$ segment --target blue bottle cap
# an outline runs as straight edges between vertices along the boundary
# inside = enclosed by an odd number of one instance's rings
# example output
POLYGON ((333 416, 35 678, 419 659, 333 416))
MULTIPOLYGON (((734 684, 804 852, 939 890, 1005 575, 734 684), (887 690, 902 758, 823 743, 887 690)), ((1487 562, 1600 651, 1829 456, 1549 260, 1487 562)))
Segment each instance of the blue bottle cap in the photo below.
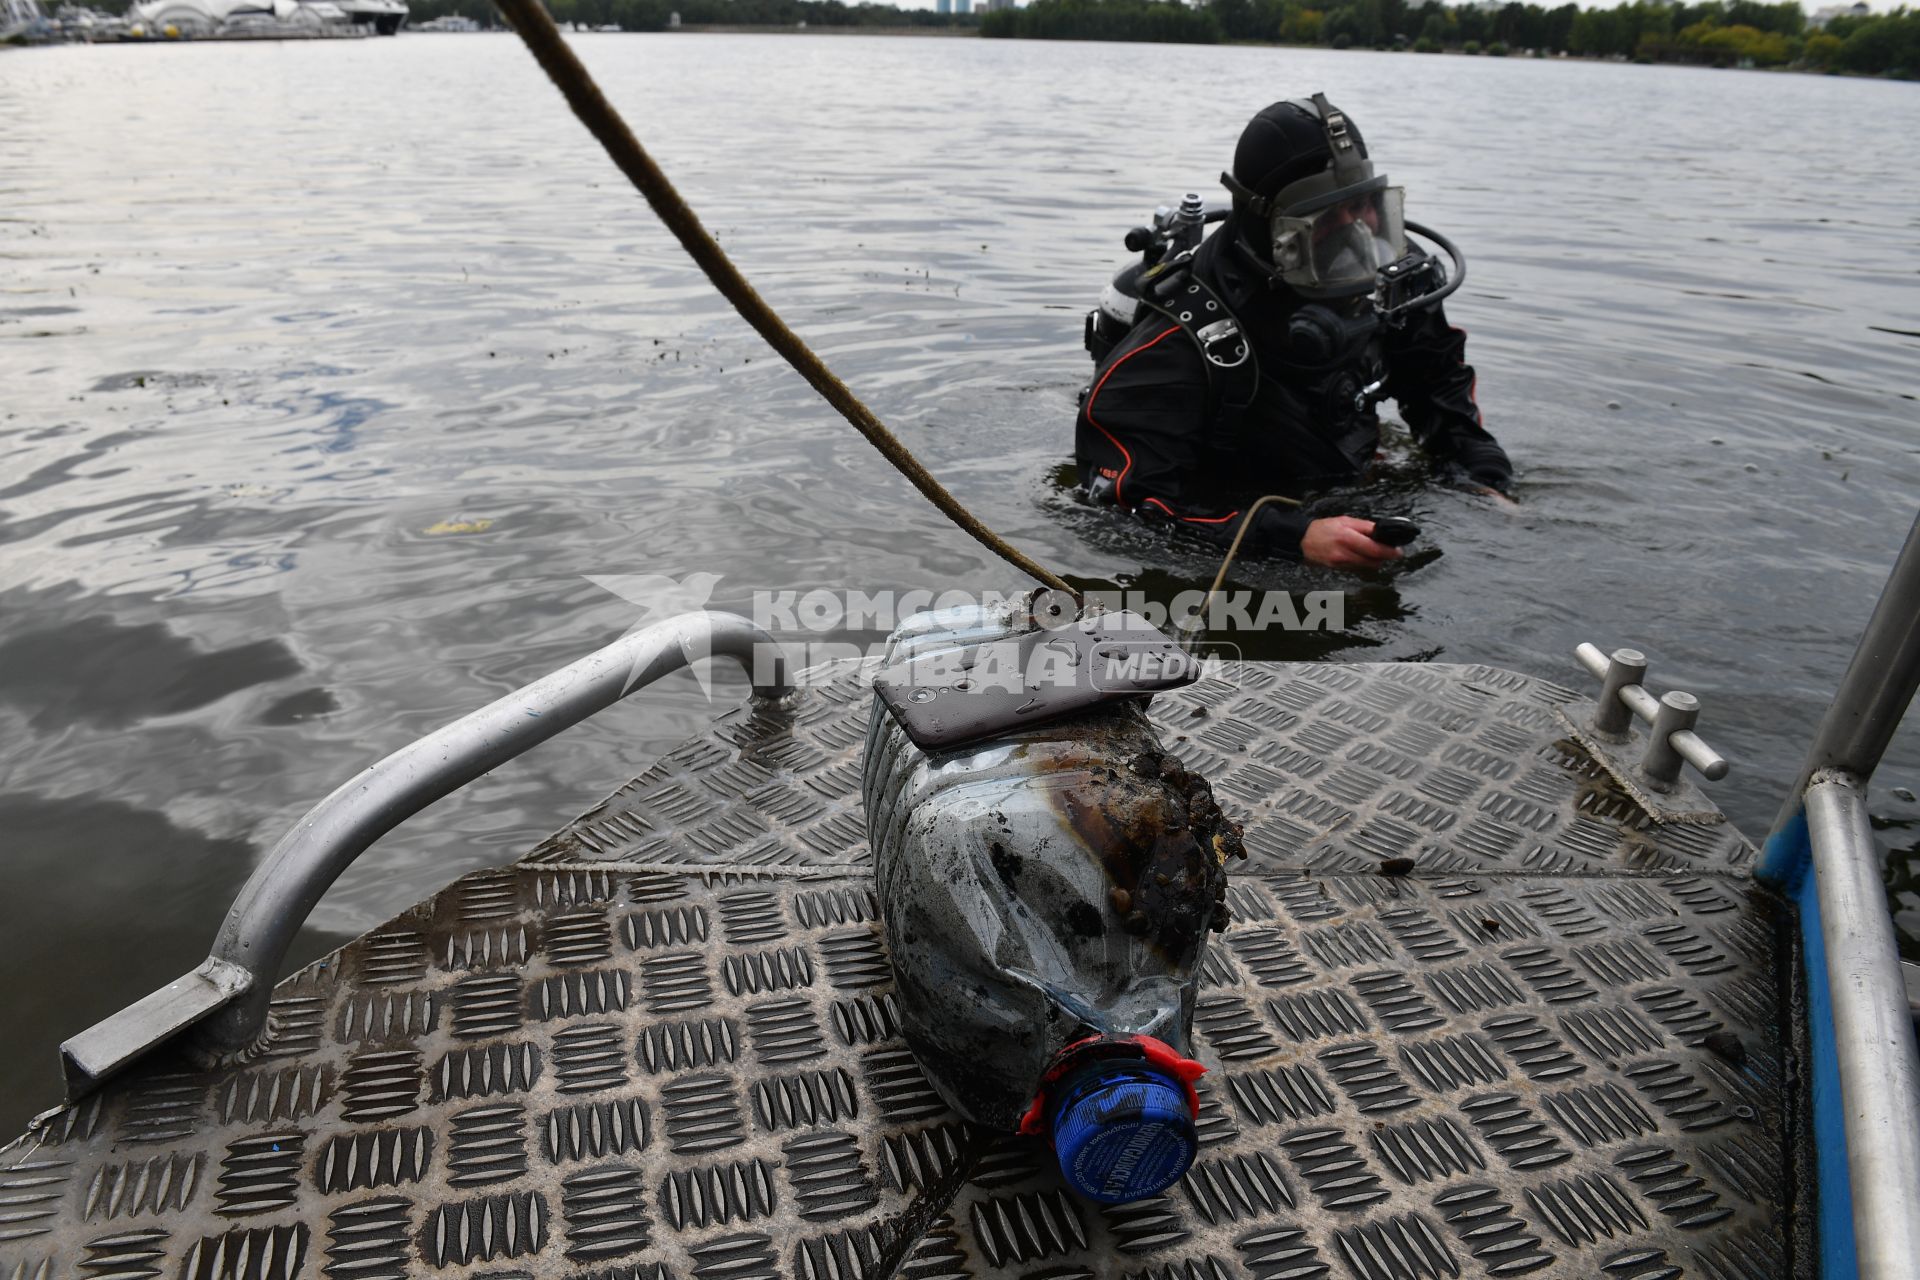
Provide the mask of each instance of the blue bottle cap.
POLYGON ((1065 1180, 1078 1193, 1099 1203, 1119 1204, 1154 1196, 1179 1179, 1191 1164, 1198 1146, 1185 1087, 1158 1068, 1131 1061, 1100 1061, 1066 1080, 1054 1109, 1053 1143, 1065 1180))

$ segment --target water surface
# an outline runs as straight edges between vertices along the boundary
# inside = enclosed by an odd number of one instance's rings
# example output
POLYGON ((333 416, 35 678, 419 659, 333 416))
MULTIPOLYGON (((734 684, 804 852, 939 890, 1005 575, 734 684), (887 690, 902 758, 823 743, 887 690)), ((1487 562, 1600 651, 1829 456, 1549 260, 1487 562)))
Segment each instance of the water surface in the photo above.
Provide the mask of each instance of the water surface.
MULTIPOLYGON (((0 1130, 55 1100, 57 1040, 193 965, 249 867, 306 806, 377 756, 620 633, 636 611, 587 575, 718 573, 713 603, 741 608, 756 589, 1013 588, 1009 573, 935 515, 729 312, 607 163, 510 36, 412 36, 365 42, 63 48, 0 55, 0 858, 0 1011, 14 1047, 0 1071, 0 1130)), ((1450 316, 1469 331, 1486 419, 1516 458, 1523 512, 1510 518, 1457 494, 1399 487, 1369 500, 1415 516, 1445 553, 1349 596, 1350 634, 1333 644, 1271 636, 1258 654, 1481 661, 1574 681, 1572 645, 1640 643, 1664 684, 1702 696, 1705 734, 1737 767, 1717 794, 1743 830, 1762 835, 1915 509, 1920 343, 1919 95, 1907 84, 1677 68, 1354 53, 834 37, 579 36, 593 70, 758 287, 974 510, 1047 563, 1088 580, 1175 588, 1210 578, 1212 559, 1073 505, 1054 483, 1084 377, 1080 318, 1121 256, 1120 235, 1163 200, 1213 181, 1247 115, 1274 98, 1324 89, 1355 116, 1416 217, 1454 235, 1473 262, 1450 316)), ((700 687, 684 674, 484 780, 364 857, 315 914, 303 955, 368 928, 464 871, 507 860, 705 720, 700 687)), ((1884 769, 1874 804, 1895 847, 1911 849, 1920 748, 1909 731, 1884 769)), ((1333 578, 1257 563, 1238 576, 1253 586, 1325 587, 1333 578)))

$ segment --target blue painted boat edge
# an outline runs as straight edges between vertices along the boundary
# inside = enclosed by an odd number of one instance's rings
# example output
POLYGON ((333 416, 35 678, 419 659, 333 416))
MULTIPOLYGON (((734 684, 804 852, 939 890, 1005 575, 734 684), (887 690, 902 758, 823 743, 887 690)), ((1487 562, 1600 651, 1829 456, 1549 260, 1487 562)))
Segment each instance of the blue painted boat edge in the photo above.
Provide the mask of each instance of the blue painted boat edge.
POLYGON ((1796 904, 1805 976, 1810 1061, 1805 1076, 1810 1082, 1816 1179, 1819 1274, 1823 1280, 1856 1280, 1858 1272, 1852 1200, 1831 1001, 1817 885, 1811 870, 1811 852, 1804 806, 1766 842, 1756 872, 1757 878, 1776 886, 1796 904))

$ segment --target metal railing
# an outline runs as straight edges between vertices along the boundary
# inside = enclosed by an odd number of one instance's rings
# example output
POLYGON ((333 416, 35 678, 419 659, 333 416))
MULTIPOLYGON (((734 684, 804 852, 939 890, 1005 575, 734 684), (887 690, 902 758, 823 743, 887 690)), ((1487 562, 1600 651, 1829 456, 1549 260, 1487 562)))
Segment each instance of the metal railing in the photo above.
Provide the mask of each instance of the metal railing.
POLYGON ((765 631, 741 616, 723 613, 688 613, 642 628, 416 741, 374 764, 313 807, 281 840, 244 885, 219 930, 210 956, 195 970, 61 1044, 69 1098, 79 1096, 162 1044, 191 1032, 191 1048, 204 1057, 253 1052, 267 1030, 271 990, 298 929, 337 876, 380 837, 433 802, 667 674, 710 656, 735 659, 747 670, 758 699, 780 698, 792 689, 783 650, 765 631))
POLYGON ((1799 901, 1809 962, 1810 1012, 1815 1100, 1814 1126, 1820 1188, 1819 1222, 1823 1277, 1856 1276, 1864 1280, 1920 1280, 1920 1062, 1893 930, 1868 819, 1867 783, 1920 685, 1920 525, 1916 521, 1768 842, 1759 874, 1780 884, 1799 901), (1819 1088, 1829 1051, 1838 1087, 1838 1116, 1819 1088), (1810 915, 1818 918, 1817 932, 1806 927, 1810 915), (1833 1147, 1844 1145, 1844 1163, 1833 1147))

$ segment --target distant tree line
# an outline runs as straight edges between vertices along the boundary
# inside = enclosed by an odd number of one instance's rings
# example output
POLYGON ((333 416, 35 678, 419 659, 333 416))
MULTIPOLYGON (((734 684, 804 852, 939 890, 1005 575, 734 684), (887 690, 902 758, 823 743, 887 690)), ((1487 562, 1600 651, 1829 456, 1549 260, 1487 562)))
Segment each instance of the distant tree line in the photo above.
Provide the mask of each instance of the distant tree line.
POLYGON ((1178 43, 1216 43, 1227 37, 1224 25, 1212 8, 1192 7, 1180 0, 1033 0, 1023 8, 1001 9, 984 14, 979 25, 981 36, 1178 43))
MULTIPOLYGON (((971 26, 979 22, 977 16, 940 14, 926 9, 904 9, 885 4, 847 4, 837 0, 547 0, 547 6, 557 22, 592 27, 615 26, 627 31, 661 31, 669 28, 672 14, 677 14, 684 25, 797 26, 804 21, 809 27, 850 27, 971 26)), ((421 22, 455 13, 489 26, 503 25, 491 0, 409 0, 410 22, 421 22)))
POLYGON ((1034 0, 1024 8, 992 11, 979 22, 982 36, 1208 43, 1228 41, 1425 51, 1456 49, 1472 54, 1560 54, 1716 65, 1791 66, 1912 78, 1920 75, 1920 13, 1902 7, 1888 14, 1833 19, 1823 30, 1811 30, 1797 0, 1706 0, 1696 3, 1635 0, 1615 8, 1582 9, 1570 2, 1551 8, 1516 1, 1499 8, 1377 0, 1215 0, 1195 7, 1179 0, 1034 0))
MULTIPOLYGON (((1483 54, 1569 55, 1722 66, 1774 66, 1920 78, 1920 13, 1903 6, 1887 14, 1835 18, 1822 29, 1810 28, 1798 0, 1703 0, 1699 3, 1634 0, 1612 8, 1513 2, 1498 8, 1387 0, 1033 0, 1025 6, 966 16, 840 0, 546 0, 557 21, 589 27, 613 26, 628 31, 665 31, 674 13, 689 26, 976 27, 983 36, 1190 43, 1247 42, 1483 54)), ((457 13, 491 26, 500 21, 491 0, 409 0, 414 22, 457 13)))

